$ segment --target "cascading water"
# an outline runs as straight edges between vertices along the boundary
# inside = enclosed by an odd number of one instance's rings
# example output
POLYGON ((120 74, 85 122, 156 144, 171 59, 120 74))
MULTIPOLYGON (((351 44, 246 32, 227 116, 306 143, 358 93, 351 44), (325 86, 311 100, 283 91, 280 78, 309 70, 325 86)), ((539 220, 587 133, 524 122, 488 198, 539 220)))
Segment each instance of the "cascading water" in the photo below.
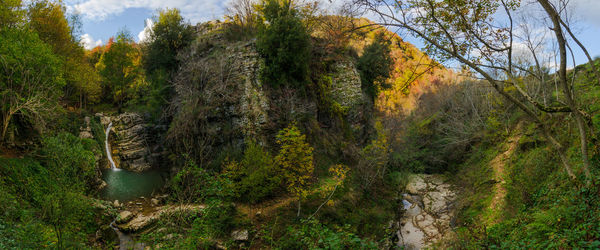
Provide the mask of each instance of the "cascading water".
POLYGON ((107 156, 108 159, 111 165, 111 169, 114 170, 118 170, 118 168, 116 168, 116 166, 112 158, 109 141, 109 134, 112 127, 112 122, 110 122, 106 130, 105 134, 106 136, 105 141, 105 145, 107 156))

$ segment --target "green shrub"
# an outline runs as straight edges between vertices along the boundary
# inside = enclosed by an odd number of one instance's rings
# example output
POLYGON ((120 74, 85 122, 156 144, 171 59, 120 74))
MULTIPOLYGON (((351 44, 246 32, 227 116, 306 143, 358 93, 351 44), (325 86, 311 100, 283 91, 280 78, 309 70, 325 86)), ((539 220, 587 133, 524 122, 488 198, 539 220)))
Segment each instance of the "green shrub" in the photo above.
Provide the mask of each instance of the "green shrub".
POLYGON ((299 12, 290 0, 264 0, 259 8, 265 23, 259 28, 259 32, 257 38, 257 48, 259 53, 264 59, 264 67, 262 68, 261 75, 263 82, 275 87, 282 86, 292 86, 296 88, 304 87, 308 80, 309 73, 309 64, 311 52, 310 36, 302 22, 299 12))
POLYGON ((258 144, 251 140, 247 142, 242 161, 239 163, 234 161, 228 162, 225 166, 225 172, 235 183, 236 195, 243 200, 253 203, 272 197, 283 189, 281 187, 282 181, 272 156, 258 144))
POLYGON ((66 248, 78 249, 84 248, 90 234, 96 231, 95 214, 89 201, 80 188, 84 184, 75 177, 68 181, 63 178, 57 178, 56 176, 66 171, 56 171, 64 166, 59 165, 45 166, 31 158, 15 159, 6 159, 0 158, 0 205, 0 248, 17 249, 66 248))
POLYGON ((340 228, 333 230, 313 219, 314 220, 304 221, 299 225, 288 227, 288 233, 286 237, 282 237, 278 243, 277 249, 377 249, 377 245, 371 241, 362 239, 352 233, 348 232, 348 228, 340 228))
POLYGON ((172 195, 171 197, 177 202, 182 203, 204 202, 211 199, 229 200, 234 195, 231 180, 225 175, 220 175, 210 171, 201 168, 192 160, 188 160, 176 176, 172 178, 169 184, 169 188, 172 195))
POLYGON ((90 139, 80 139, 72 134, 63 132, 55 136, 43 138, 41 147, 38 151, 44 165, 58 184, 63 185, 78 190, 86 190, 91 191, 91 188, 97 179, 95 164, 95 158, 93 150, 99 150, 99 145, 94 141, 90 139))

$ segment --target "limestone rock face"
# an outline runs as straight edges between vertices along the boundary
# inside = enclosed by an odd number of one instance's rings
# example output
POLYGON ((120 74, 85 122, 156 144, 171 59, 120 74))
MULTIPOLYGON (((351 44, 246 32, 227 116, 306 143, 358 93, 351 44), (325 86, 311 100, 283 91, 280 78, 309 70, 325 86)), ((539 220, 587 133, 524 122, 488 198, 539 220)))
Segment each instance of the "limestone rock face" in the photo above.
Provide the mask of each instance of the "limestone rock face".
MULTIPOLYGON (((211 146, 217 148, 224 146, 243 147, 246 138, 252 138, 258 141, 262 141, 264 127, 270 120, 268 115, 270 107, 270 101, 259 78, 260 58, 256 50, 254 41, 247 42, 225 43, 219 50, 217 54, 227 63, 227 74, 228 82, 223 86, 216 86, 211 84, 203 89, 202 95, 206 97, 203 106, 210 107, 210 111, 204 112, 200 118, 204 121, 203 133, 211 142, 211 146)), ((211 37, 215 34, 209 32, 218 24, 212 23, 197 25, 201 38, 211 37)), ((189 66, 192 72, 197 69, 193 67, 203 67, 202 64, 193 64, 194 60, 201 60, 191 58, 189 66)), ((210 43, 219 43, 217 38, 210 38, 210 43)), ((212 53, 210 52, 196 52, 200 53, 212 53)), ((178 93, 182 96, 186 93, 178 93)))
POLYGON ((360 76, 353 62, 349 61, 338 61, 333 66, 333 74, 331 90, 334 100, 340 104, 341 106, 350 110, 355 108, 360 105, 365 101, 361 86, 361 81, 360 76))
POLYGON ((371 111, 370 101, 366 94, 362 90, 360 75, 354 63, 350 60, 346 59, 347 60, 340 60, 332 65, 332 69, 331 89, 330 89, 333 100, 338 103, 345 112, 346 116, 346 119, 356 132, 360 135, 365 133, 365 125, 367 121, 365 114, 371 111))
POLYGON ((107 116, 101 113, 95 115, 100 117, 100 121, 104 128, 108 127, 108 124, 113 123, 109 138, 111 145, 112 155, 119 168, 125 169, 137 172, 142 172, 150 169, 156 164, 160 157, 161 148, 159 143, 157 143, 157 135, 166 130, 166 127, 148 125, 143 116, 137 113, 125 113, 115 116, 107 116))

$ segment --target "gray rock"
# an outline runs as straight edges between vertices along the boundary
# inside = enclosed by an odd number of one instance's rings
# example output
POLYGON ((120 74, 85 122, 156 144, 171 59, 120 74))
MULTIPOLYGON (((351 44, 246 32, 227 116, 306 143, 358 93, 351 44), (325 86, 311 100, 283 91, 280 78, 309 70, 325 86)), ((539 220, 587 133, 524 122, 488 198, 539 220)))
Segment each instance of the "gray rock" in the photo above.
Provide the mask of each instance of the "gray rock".
POLYGON ((159 200, 154 198, 152 198, 151 201, 152 205, 156 206, 160 204, 159 200))
POLYGON ((123 211, 119 213, 115 222, 118 224, 121 224, 126 223, 131 220, 134 216, 134 215, 132 212, 128 211, 123 211))
POLYGON ((142 214, 138 214, 137 216, 125 224, 119 225, 118 226, 122 231, 127 232, 137 232, 145 228, 146 228, 155 222, 157 218, 155 215, 150 215, 146 216, 142 214))
POLYGON ((125 169, 137 172, 145 171, 151 168, 155 161, 149 142, 157 134, 149 134, 150 128, 155 126, 150 126, 145 123, 143 116, 137 113, 125 113, 115 116, 108 116, 101 113, 95 115, 100 117, 101 123, 105 129, 111 121, 113 124, 110 137, 111 149, 117 153, 113 153, 113 159, 119 163, 119 168, 125 169))
POLYGON ((81 132, 80 130, 79 138, 86 139, 93 139, 93 136, 91 132, 86 130, 82 130, 81 132))
POLYGON ((247 241, 249 238, 249 234, 248 230, 236 230, 231 233, 231 236, 234 241, 247 241))
POLYGON ((418 194, 425 191, 427 187, 427 185, 422 177, 418 175, 413 175, 411 178, 410 182, 408 183, 406 187, 406 191, 411 194, 418 194))
POLYGON ((108 185, 105 181, 101 180, 99 186, 98 184, 98 189, 101 190, 107 187, 108 185))
POLYGON ((119 208, 117 207, 121 207, 121 203, 117 200, 116 200, 113 202, 113 206, 119 208))

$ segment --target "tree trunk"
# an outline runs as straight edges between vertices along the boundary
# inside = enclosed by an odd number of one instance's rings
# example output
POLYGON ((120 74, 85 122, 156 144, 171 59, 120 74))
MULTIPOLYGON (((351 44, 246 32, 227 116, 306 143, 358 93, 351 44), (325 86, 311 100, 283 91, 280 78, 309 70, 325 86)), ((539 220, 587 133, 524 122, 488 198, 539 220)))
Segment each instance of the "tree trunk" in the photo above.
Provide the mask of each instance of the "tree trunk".
POLYGON ((4 118, 2 128, 2 137, 0 139, 5 140, 5 136, 10 122, 11 116, 10 114, 6 114, 4 118))
POLYGON ((301 200, 302 199, 298 198, 298 206, 297 217, 300 217, 300 213, 301 209, 300 211, 301 207, 301 200))
POLYGON ((574 100, 574 91, 571 91, 568 83, 566 70, 567 64, 566 40, 562 31, 560 15, 548 1, 549 0, 538 0, 549 16, 552 21, 554 26, 553 30, 556 36, 559 47, 560 61, 559 76, 559 80, 564 92, 567 105, 570 107, 573 113, 579 133, 580 141, 580 147, 582 155, 584 170, 588 186, 590 183, 591 178, 590 169, 590 163, 588 155, 587 138, 586 126, 583 118, 574 100))

